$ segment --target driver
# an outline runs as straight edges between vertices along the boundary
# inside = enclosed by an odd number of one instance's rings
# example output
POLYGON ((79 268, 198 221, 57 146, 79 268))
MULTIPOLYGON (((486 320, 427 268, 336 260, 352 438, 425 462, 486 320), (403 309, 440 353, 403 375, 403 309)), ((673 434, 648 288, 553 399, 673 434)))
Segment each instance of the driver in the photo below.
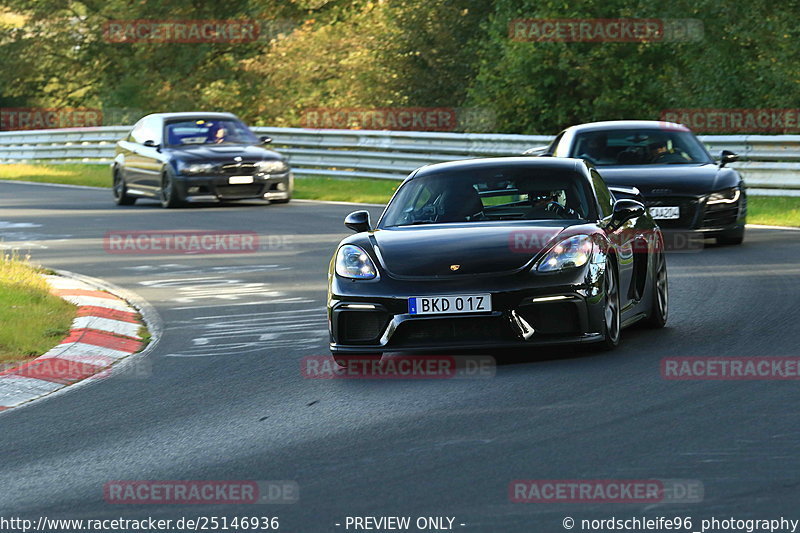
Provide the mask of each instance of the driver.
POLYGON ((671 148, 670 143, 666 140, 660 139, 649 144, 648 147, 649 155, 651 163, 656 164, 662 164, 674 162, 686 162, 685 158, 671 148))
POLYGON ((558 190, 552 190, 550 191, 534 191, 529 194, 528 198, 532 207, 528 215, 529 219, 578 218, 575 211, 561 204, 559 199, 564 191, 558 190))
POLYGON ((584 145, 585 151, 578 156, 578 158, 588 160, 595 164, 607 163, 612 162, 604 157, 607 149, 607 136, 608 135, 601 133, 590 136, 584 145))
POLYGON ((219 144, 224 143, 226 140, 227 131, 222 125, 216 125, 210 129, 208 137, 208 143, 219 144))
POLYGON ((560 206, 557 201, 559 195, 559 191, 536 191, 529 194, 529 201, 532 206, 529 217, 533 219, 543 219, 552 218, 553 214, 553 206, 550 204, 555 204, 560 206))

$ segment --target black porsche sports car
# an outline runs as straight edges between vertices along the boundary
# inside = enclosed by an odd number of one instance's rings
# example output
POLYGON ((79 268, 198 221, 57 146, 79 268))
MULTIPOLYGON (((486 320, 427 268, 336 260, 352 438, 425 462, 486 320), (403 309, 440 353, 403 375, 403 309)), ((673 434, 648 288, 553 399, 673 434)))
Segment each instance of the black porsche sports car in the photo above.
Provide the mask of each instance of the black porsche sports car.
POLYGON ((177 207, 187 202, 201 202, 249 199, 266 199, 274 203, 290 202, 293 190, 293 178, 290 167, 283 156, 262 146, 272 140, 268 137, 257 138, 251 130, 234 115, 229 113, 160 113, 148 115, 139 120, 126 137, 118 142, 112 167, 114 200, 119 205, 132 205, 139 198, 156 198, 165 208, 177 207))
POLYGON ((741 244, 744 238, 747 209, 746 186, 739 172, 725 165, 737 160, 739 156, 729 151, 722 151, 717 164, 704 146, 688 128, 680 124, 655 121, 610 121, 576 125, 562 131, 542 154, 533 151, 531 155, 582 158, 597 166, 604 179, 618 197, 642 198, 653 216, 664 230, 687 231, 704 238, 715 238, 719 244, 741 244))
POLYGON ((495 347, 520 347, 559 343, 598 343, 609 350, 619 344, 621 328, 641 320, 659 328, 666 323, 668 310, 667 272, 661 231, 641 203, 630 199, 615 200, 597 170, 580 159, 512 157, 458 161, 431 165, 414 171, 399 187, 374 228, 366 211, 351 212, 344 224, 357 233, 341 241, 330 263, 328 306, 331 352, 342 366, 352 359, 379 358, 384 352, 495 347))

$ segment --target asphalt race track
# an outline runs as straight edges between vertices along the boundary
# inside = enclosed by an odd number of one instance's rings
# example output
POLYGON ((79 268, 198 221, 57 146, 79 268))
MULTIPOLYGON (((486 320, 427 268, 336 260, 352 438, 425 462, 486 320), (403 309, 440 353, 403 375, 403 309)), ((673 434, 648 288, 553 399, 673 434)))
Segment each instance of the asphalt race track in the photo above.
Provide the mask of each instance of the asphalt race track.
POLYGON ((148 201, 126 209, 113 206, 110 191, 0 182, 0 246, 30 249, 33 259, 47 266, 101 278, 139 294, 156 308, 164 322, 164 335, 146 361, 147 375, 115 376, 0 414, 0 514, 7 516, 81 518, 216 516, 279 516, 281 531, 304 533, 343 531, 346 516, 455 516, 454 529, 475 532, 563 532, 562 520, 638 516, 766 518, 797 518, 800 489, 800 395, 796 381, 672 381, 661 378, 660 359, 672 356, 799 356, 800 232, 750 229, 744 247, 709 247, 698 253, 672 253, 668 256, 671 296, 670 322, 665 330, 626 329, 621 348, 610 354, 587 349, 550 349, 531 354, 500 354, 496 377, 477 380, 305 380, 299 369, 303 356, 327 354, 325 295, 327 264, 338 240, 348 232, 341 222, 354 206, 311 202, 266 206, 256 203, 166 211, 148 201), (103 485, 112 480, 295 480, 300 488, 300 502, 288 505, 113 505, 103 499, 103 485), (701 503, 511 503, 508 484, 515 479, 677 479, 701 481, 705 491, 701 503), (267 243, 259 253, 202 255, 108 254, 103 247, 106 231, 179 230, 256 231, 267 243))

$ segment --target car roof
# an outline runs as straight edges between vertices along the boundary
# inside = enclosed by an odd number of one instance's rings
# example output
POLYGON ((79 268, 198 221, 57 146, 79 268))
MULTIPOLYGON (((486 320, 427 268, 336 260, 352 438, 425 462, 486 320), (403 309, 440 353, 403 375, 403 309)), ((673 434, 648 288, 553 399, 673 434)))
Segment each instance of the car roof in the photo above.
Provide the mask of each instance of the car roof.
POLYGON ((613 121, 606 121, 580 124, 569 127, 564 131, 569 131, 573 133, 578 133, 591 131, 610 130, 639 129, 661 129, 669 131, 690 131, 689 128, 681 124, 665 121, 643 120, 617 120, 613 121))
POLYGON ((582 159, 570 158, 537 157, 525 156, 517 156, 515 157, 501 157, 468 159, 452 161, 427 165, 417 170, 409 179, 442 172, 463 171, 479 168, 504 167, 536 168, 570 170, 576 171, 581 174, 585 175, 586 164, 582 159))
POLYGON ((162 119, 162 120, 195 118, 226 119, 238 119, 235 114, 224 112, 203 112, 200 111, 196 112, 185 112, 163 113, 154 113, 142 118, 152 117, 162 119))

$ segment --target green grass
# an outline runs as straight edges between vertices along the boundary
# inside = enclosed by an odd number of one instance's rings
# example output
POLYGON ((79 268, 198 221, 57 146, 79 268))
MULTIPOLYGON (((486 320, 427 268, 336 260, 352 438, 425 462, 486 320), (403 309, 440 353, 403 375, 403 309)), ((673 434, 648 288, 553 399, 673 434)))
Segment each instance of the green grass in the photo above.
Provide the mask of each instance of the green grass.
POLYGON ((0 363, 9 363, 41 355, 55 346, 67 335, 76 312, 76 307, 61 298, 50 293, 49 286, 41 275, 41 271, 28 263, 27 259, 7 252, 0 252, 0 363))
MULTIPOLYGON (((399 185, 399 181, 372 179, 296 178, 295 183, 295 198, 333 201, 385 204, 399 185)), ((0 179, 9 179, 42 182, 109 187, 111 183, 110 170, 107 165, 74 164, 50 165, 12 164, 14 165, 0 165, 0 179)), ((800 197, 759 197, 749 196, 748 222, 754 224, 776 225, 800 227, 800 197)))
POLYGON ((295 198, 332 201, 340 201, 383 204, 387 203, 399 185, 400 181, 376 179, 345 179, 323 178, 295 178, 295 198))
POLYGON ((800 197, 760 197, 748 196, 748 222, 754 224, 789 226, 800 227, 800 197))
POLYGON ((0 165, 0 180, 18 180, 35 182, 80 185, 100 187, 111 187, 111 171, 108 165, 79 164, 47 165, 19 164, 0 165))

